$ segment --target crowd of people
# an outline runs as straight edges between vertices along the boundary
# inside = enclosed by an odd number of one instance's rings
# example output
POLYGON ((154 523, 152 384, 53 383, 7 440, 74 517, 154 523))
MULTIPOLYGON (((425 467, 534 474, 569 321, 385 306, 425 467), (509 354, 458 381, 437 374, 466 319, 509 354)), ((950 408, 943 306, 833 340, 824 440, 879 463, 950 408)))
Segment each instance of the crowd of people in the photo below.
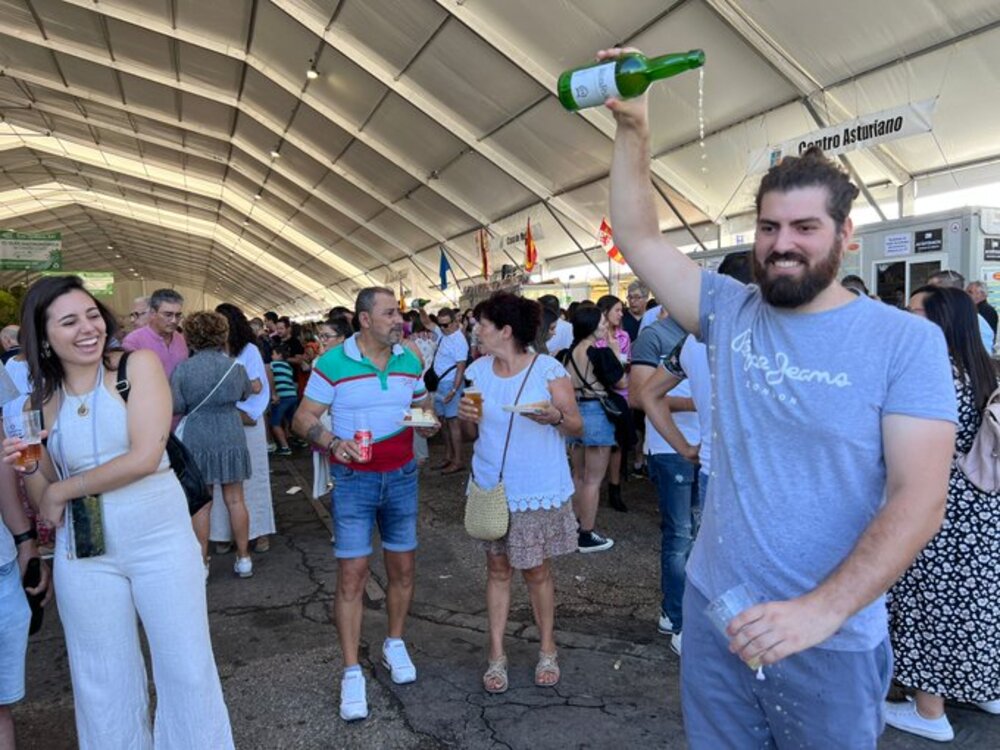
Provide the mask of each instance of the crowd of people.
POLYGON ((620 485, 631 476, 649 475, 660 511, 660 612, 655 625, 681 659, 681 692, 687 741, 694 748, 777 746, 874 748, 885 724, 941 742, 953 737, 944 702, 961 701, 1000 715, 1000 492, 965 464, 1000 381, 991 357, 997 318, 980 284, 944 270, 911 295, 905 311, 871 299, 861 279, 838 279, 841 258, 853 235, 850 208, 859 191, 840 168, 814 148, 771 167, 757 191, 757 233, 749 264, 703 270, 661 236, 649 182, 649 125, 645 100, 608 101, 617 122, 610 209, 618 243, 638 277, 623 300, 611 295, 562 307, 558 297, 498 293, 471 309, 408 310, 386 287, 361 289, 353 309, 335 307, 322 322, 299 325, 273 311, 249 320, 235 304, 185 313, 185 299, 169 288, 136 300, 124 323, 71 276, 45 277, 30 286, 19 325, 1 330, 4 460, 0 468, 0 750, 15 747, 10 706, 24 696, 24 663, 31 609, 59 596, 81 748, 234 746, 209 634, 205 587, 212 557, 233 550, 233 573, 247 579, 276 531, 268 468, 274 456, 309 456, 315 469, 314 495, 329 493, 338 571, 333 615, 342 653, 340 716, 348 722, 368 717, 366 678, 359 659, 365 589, 376 526, 387 573, 387 629, 380 656, 394 683, 412 683, 418 674, 403 637, 415 587, 420 471, 456 477, 468 493, 501 491, 509 519, 501 538, 483 540, 488 628, 483 690, 496 695, 509 689, 505 635, 515 569, 525 581, 540 642, 533 683, 547 689, 560 683, 553 559, 571 553, 600 553, 616 544, 599 530, 602 487, 611 511, 627 512, 620 485), (196 509, 169 445, 179 440, 208 494, 196 509), (137 621, 148 639, 157 699, 153 722, 137 621), (717 624, 711 618, 736 590, 749 599, 717 624), (911 702, 885 703, 892 678, 914 694, 911 702), (430 466, 427 440, 441 432, 441 462, 430 466), (37 411, 43 448, 33 453, 29 424, 37 411), (53 571, 35 561, 51 546, 53 571))

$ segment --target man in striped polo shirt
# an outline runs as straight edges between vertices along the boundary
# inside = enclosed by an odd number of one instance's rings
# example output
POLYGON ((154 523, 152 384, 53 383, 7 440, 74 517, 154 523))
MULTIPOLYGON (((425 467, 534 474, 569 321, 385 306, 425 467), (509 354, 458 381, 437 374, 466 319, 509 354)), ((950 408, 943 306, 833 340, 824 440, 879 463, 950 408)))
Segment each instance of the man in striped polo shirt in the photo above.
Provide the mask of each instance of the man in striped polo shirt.
MULTIPOLYGON (((368 714, 365 683, 358 659, 365 586, 368 578, 373 526, 378 523, 388 580, 387 596, 388 636, 383 645, 383 661, 395 683, 414 682, 417 673, 402 639, 404 623, 412 599, 417 511, 417 466, 413 456, 411 428, 401 425, 411 406, 432 407, 422 380, 422 362, 408 349, 400 345, 404 325, 392 290, 372 286, 359 292, 355 310, 360 332, 316 360, 292 429, 329 453, 334 487, 331 495, 338 564, 335 616, 345 667, 341 688, 341 717, 346 720, 364 719, 368 714), (370 461, 364 462, 354 437, 360 416, 372 434, 373 443, 370 461), (319 420, 328 409, 332 418, 332 432, 325 430, 319 420)), ((436 427, 419 429, 425 437, 434 434, 436 427)))

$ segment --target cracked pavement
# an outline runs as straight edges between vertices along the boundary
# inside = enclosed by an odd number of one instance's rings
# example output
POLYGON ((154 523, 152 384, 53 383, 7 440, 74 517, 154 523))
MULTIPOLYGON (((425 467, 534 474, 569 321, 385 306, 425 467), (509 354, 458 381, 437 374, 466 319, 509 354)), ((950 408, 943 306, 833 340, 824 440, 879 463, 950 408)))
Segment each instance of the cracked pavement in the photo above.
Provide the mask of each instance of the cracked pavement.
MULTIPOLYGON (((556 688, 537 688, 532 680, 539 645, 524 584, 515 578, 507 634, 510 688, 504 695, 487 695, 480 680, 486 667, 485 565, 479 545, 465 535, 462 523, 464 476, 445 477, 423 470, 415 598, 405 636, 419 675, 416 684, 394 685, 380 662, 380 646, 385 634, 384 568, 378 555, 372 558, 372 582, 367 591, 361 653, 368 686, 369 719, 346 725, 338 716, 340 653, 330 615, 337 577, 325 504, 310 500, 311 458, 300 450, 293 458, 272 458, 272 480, 278 529, 268 553, 254 555, 254 578, 242 581, 231 574, 232 554, 214 557, 207 591, 214 648, 238 749, 279 748, 508 748, 512 749, 648 747, 684 748, 678 679, 679 661, 656 629, 659 600, 658 514, 653 486, 641 478, 623 485, 623 496, 631 511, 625 515, 601 506, 597 526, 617 541, 608 553, 560 557, 554 564, 557 589, 556 637, 560 648, 561 681, 556 688), (285 494, 293 485, 303 489, 294 495, 285 494)), ((76 747, 69 672, 58 618, 53 610, 28 647, 28 698, 14 708, 21 750, 59 750, 76 747)), ((959 707, 949 708, 958 748, 1000 747, 1000 719, 959 707)), ((923 748, 932 744, 887 729, 879 748, 923 748)))

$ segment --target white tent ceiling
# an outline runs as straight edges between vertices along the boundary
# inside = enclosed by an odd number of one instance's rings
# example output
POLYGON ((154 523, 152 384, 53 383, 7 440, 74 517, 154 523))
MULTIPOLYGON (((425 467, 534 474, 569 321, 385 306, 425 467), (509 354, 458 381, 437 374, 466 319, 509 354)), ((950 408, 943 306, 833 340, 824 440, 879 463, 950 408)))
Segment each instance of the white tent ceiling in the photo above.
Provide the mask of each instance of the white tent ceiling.
MULTIPOLYGON (((894 197, 896 187, 916 181, 922 190, 941 190, 998 178, 1000 105, 1000 4, 993 0, 900 0, 824 2, 805 0, 152 0, 0 0, 0 229, 62 232, 66 269, 115 271, 119 279, 170 279, 230 298, 255 311, 270 307, 301 314, 353 299, 355 288, 400 278, 417 294, 436 284, 440 244, 446 247, 460 281, 479 274, 473 233, 483 225, 499 236, 523 229, 529 215, 545 236, 537 243, 544 261, 594 247, 596 229, 606 212, 613 121, 603 109, 566 114, 553 96, 558 72, 586 61, 599 48, 621 41, 654 53, 704 48, 704 145, 699 138, 699 75, 690 73, 652 88, 654 179, 662 194, 661 221, 665 231, 689 222, 700 236, 751 208, 755 180, 745 177, 748 153, 831 124, 901 104, 937 97, 933 131, 849 155, 851 165, 876 200, 894 197), (306 78, 311 63, 320 77, 306 78)), ((494 263, 510 262, 497 250, 494 263)))

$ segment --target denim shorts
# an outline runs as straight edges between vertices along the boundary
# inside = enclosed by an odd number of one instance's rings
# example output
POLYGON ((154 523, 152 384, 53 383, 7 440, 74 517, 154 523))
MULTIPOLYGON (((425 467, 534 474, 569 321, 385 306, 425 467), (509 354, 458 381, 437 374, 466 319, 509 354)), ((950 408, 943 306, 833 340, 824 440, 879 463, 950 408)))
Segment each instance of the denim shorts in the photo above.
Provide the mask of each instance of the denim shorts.
POLYGON ((614 446, 616 443, 615 430, 614 426, 607 416, 599 401, 595 400, 578 401, 579 409, 583 423, 583 435, 579 438, 570 438, 567 442, 571 445, 581 445, 589 447, 614 446))
POLYGON ((279 402, 271 406, 271 414, 270 421, 272 425, 280 427, 286 420, 290 422, 294 414, 298 404, 298 399, 294 396, 286 396, 280 398, 279 402))
POLYGON ((434 405, 436 414, 442 418, 448 419, 457 418, 459 403, 462 397, 464 390, 464 383, 460 385, 454 397, 446 404, 444 402, 444 396, 448 394, 454 386, 454 378, 451 377, 447 380, 441 381, 437 390, 434 394, 434 405))
POLYGON ((16 559, 8 564, 0 566, 0 706, 10 705, 22 699, 25 691, 25 664, 30 618, 30 611, 20 579, 19 570, 16 559))
POLYGON ((392 552, 409 552, 417 548, 418 468, 415 460, 411 460, 399 469, 383 472, 359 471, 338 463, 331 464, 331 475, 335 485, 331 493, 335 535, 334 551, 337 558, 350 558, 367 557, 372 553, 372 529, 377 523, 383 549, 392 552))

